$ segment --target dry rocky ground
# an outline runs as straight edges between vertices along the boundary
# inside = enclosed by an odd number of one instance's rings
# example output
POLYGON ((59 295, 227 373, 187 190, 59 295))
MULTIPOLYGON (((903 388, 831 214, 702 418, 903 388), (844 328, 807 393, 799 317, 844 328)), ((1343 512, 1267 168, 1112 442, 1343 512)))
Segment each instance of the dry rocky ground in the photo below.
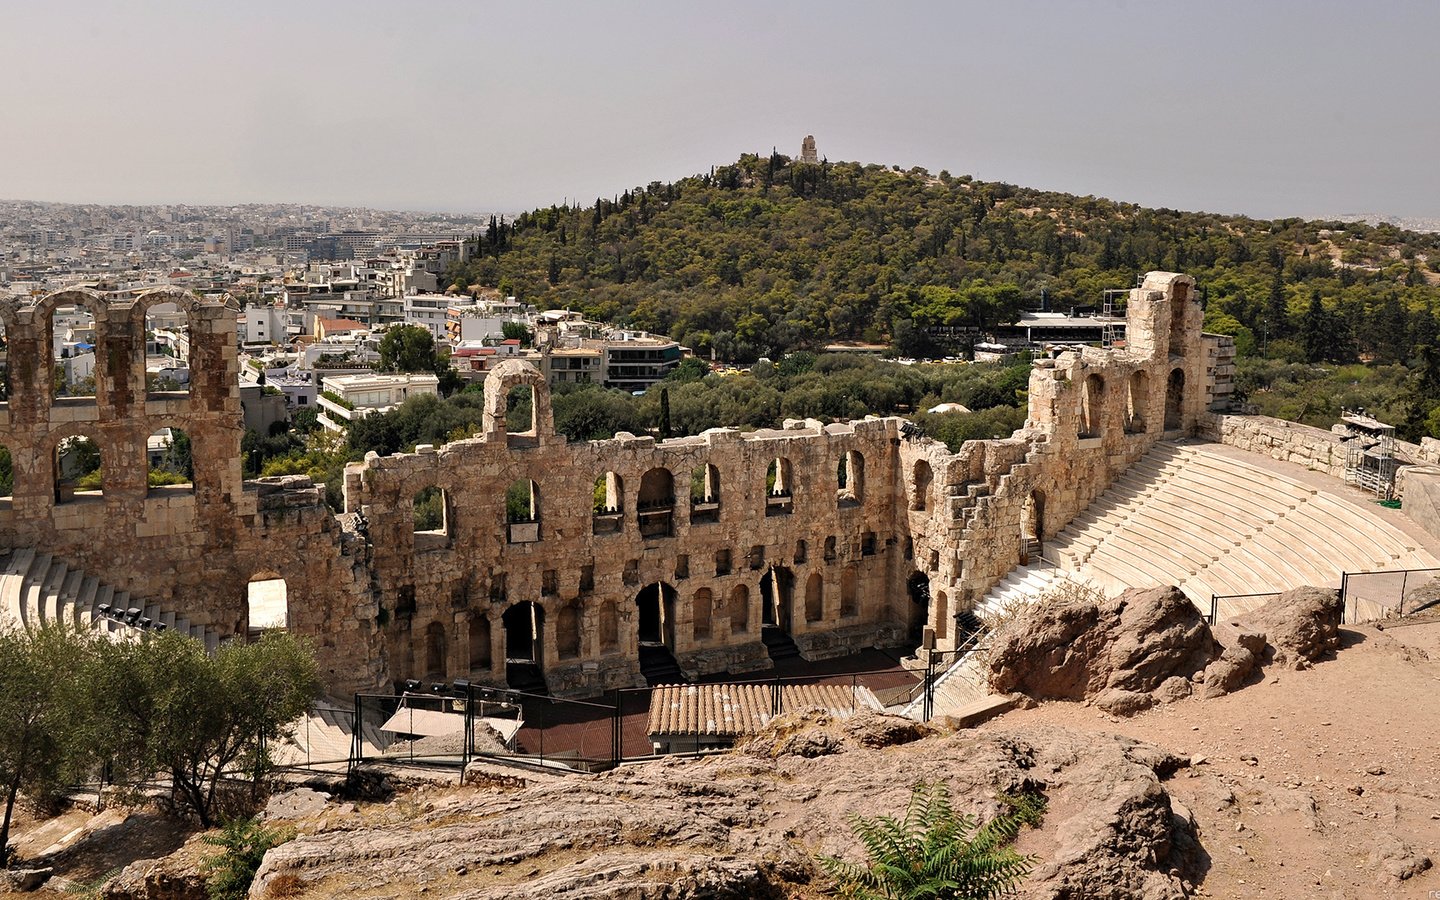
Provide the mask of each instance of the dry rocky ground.
MULTIPOLYGON (((1049 802, 1043 826, 1022 833, 1018 846, 1038 860, 1020 895, 1035 898, 1425 897, 1440 888, 1440 872, 1428 862, 1440 846, 1440 771, 1433 762, 1440 725, 1440 619, 1340 630, 1273 615, 1220 632, 1229 656, 1195 652, 1205 636, 1164 591, 1032 617, 1008 637, 1067 675, 1027 686, 1036 697, 1060 691, 1073 699, 1041 700, 975 729, 951 732, 881 715, 842 724, 816 714, 783 719, 738 752, 701 761, 661 761, 597 776, 537 776, 515 770, 475 769, 471 784, 412 786, 387 799, 346 801, 303 789, 275 799, 267 815, 294 823, 301 836, 269 853, 251 896, 383 898, 813 898, 827 895, 813 863, 815 853, 859 855, 846 816, 901 811, 916 781, 945 781, 962 809, 991 815, 999 793, 1041 789, 1049 802), (1236 677, 1238 637, 1263 626, 1270 642, 1236 677), (1085 641, 1074 641, 1076 622, 1084 622, 1085 641)), ((176 852, 159 862, 136 862, 106 888, 105 897, 168 900, 204 896, 195 870, 198 844, 148 818, 110 812, 89 823, 81 813, 25 825, 21 851, 32 855, 59 841, 67 847, 50 857, 60 875, 79 881, 134 859, 176 852)), ((1014 677, 1004 651, 992 657, 995 678, 1014 677)))
POLYGON ((1211 863, 1199 889, 1203 895, 1224 898, 1267 897, 1363 898, 1393 896, 1425 898, 1440 890, 1440 870, 1431 866, 1402 881, 1395 876, 1418 868, 1440 851, 1440 661, 1440 620, 1432 619, 1384 628, 1362 627, 1341 629, 1342 646, 1335 657, 1298 672, 1268 666, 1260 682, 1224 697, 1167 704, 1124 719, 1076 703, 1052 702, 1010 713, 985 729, 1021 727, 1083 728, 1130 736, 1168 748, 1197 762, 1166 783, 1167 792, 1191 811, 1211 863))

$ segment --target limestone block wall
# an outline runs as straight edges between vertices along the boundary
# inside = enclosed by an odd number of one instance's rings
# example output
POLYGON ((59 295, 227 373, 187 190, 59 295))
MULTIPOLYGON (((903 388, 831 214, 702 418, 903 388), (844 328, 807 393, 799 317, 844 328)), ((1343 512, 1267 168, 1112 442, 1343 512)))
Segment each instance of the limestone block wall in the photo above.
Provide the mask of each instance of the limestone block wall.
MULTIPOLYGON (((346 508, 366 518, 388 671, 501 681, 505 673, 506 612, 526 603, 536 603, 543 668, 552 690, 571 693, 634 683, 638 680, 639 600, 642 590, 664 585, 666 642, 683 668, 694 674, 770 666, 759 635, 767 601, 802 650, 812 657, 898 640, 914 614, 903 598, 911 551, 896 527, 898 419, 876 419, 826 426, 814 421, 788 423, 785 429, 746 434, 726 429, 669 441, 620 434, 613 440, 568 444, 543 414, 523 435, 506 432, 498 405, 480 437, 390 457, 373 456, 346 471, 346 508), (414 532, 413 498, 432 484, 444 490, 445 526, 437 533, 414 532), (536 523, 507 524, 506 491, 518 482, 537 500, 536 523), (857 496, 841 496, 837 476, 840 459, 848 453, 864 477, 857 496), (616 486, 618 512, 595 515, 596 479, 616 486), (717 504, 691 501, 692 476, 708 467, 717 504), (776 459, 784 460, 784 497, 777 497, 766 473, 776 459), (673 486, 658 505, 645 489, 656 477, 673 486)), ((541 398, 545 388, 522 363, 499 367, 486 385, 503 396, 511 383, 531 384, 541 398)))
POLYGON ((7 548, 33 546, 98 575, 121 590, 224 633, 244 633, 247 623, 246 587, 253 578, 279 575, 288 581, 291 627, 316 639, 336 690, 374 683, 378 675, 366 627, 356 627, 354 614, 368 599, 368 577, 356 578, 340 548, 339 530, 317 489, 285 491, 262 502, 259 495, 276 491, 242 481, 240 445, 242 434, 234 302, 197 298, 186 290, 159 289, 118 300, 84 289, 52 294, 35 304, 0 304, 8 351, 8 397, 0 406, 0 442, 12 451, 13 497, 0 503, 0 544, 7 548), (191 383, 186 391, 156 393, 145 388, 145 310, 161 302, 175 303, 188 315, 191 340, 191 383), (87 309, 95 321, 97 358, 94 397, 53 397, 53 311, 72 304, 87 309), (166 426, 183 430, 191 441, 194 470, 193 486, 148 487, 147 436, 166 426), (74 435, 91 439, 102 454, 103 492, 72 494, 58 471, 57 446, 74 435))
POLYGON ((0 505, 0 544, 56 554, 197 622, 242 635, 247 625, 246 584, 276 575, 288 581, 288 627, 313 639, 334 692, 412 677, 502 681, 522 616, 552 691, 578 694, 638 682, 641 640, 663 643, 689 675, 770 667, 761 623, 780 624, 809 659, 871 646, 914 645, 928 623, 944 648, 955 642, 954 615, 972 605, 1028 551, 1027 533, 1044 544, 1158 439, 1225 425, 1207 413, 1223 363, 1223 342, 1205 342, 1193 279, 1172 273, 1149 273, 1130 297, 1125 350, 1075 350, 1035 365, 1026 426, 1007 439, 968 442, 954 454, 893 418, 824 425, 812 419, 749 434, 726 428, 665 442, 626 434, 604 441, 571 444, 554 431, 545 378, 525 362, 504 361, 487 377, 484 421, 474 438, 350 465, 345 472, 345 513, 328 512, 321 488, 301 478, 243 482, 240 467, 241 419, 233 305, 166 289, 116 301, 88 291, 58 293, 32 305, 0 305, 9 349, 11 390, 0 408, 0 438, 13 453, 14 499, 0 505), (187 393, 147 394, 144 381, 144 310, 164 300, 180 302, 190 318, 192 386, 187 393), (51 312, 64 303, 90 308, 97 324, 96 397, 52 398, 51 312), (147 488, 145 438, 166 424, 189 433, 195 461, 194 488, 147 488), (67 496, 56 468, 56 446, 74 434, 95 440, 104 459, 104 496, 67 496), (413 505, 426 489, 439 490, 440 527, 416 532, 413 505), (531 391, 531 419, 508 422, 508 396, 514 388, 531 391))
POLYGON ((1327 430, 1264 416, 1240 415, 1215 415, 1206 418, 1202 433, 1207 438, 1276 460, 1293 463, 1341 479, 1345 476, 1346 448, 1339 441, 1340 435, 1327 430))
POLYGON ((1406 515, 1433 536, 1440 537, 1440 465, 1413 465, 1401 468, 1397 473, 1397 490, 1402 495, 1406 515))
POLYGON ((930 583, 930 614, 940 648, 954 646, 956 628, 945 620, 973 606, 1023 558, 1032 536, 1042 552, 1045 539, 1057 533, 1109 486, 1111 480, 1163 438, 1196 433, 1215 394, 1212 383, 1220 343, 1201 333, 1203 314, 1189 276, 1151 272, 1132 293, 1127 308, 1127 347, 1121 351, 1086 348, 1037 362, 1029 383, 1029 407, 1025 427, 1008 439, 968 442, 953 456, 925 441, 904 444, 900 463, 913 493, 917 470, 944 474, 933 489, 946 503, 921 515, 911 508, 907 523, 930 583))

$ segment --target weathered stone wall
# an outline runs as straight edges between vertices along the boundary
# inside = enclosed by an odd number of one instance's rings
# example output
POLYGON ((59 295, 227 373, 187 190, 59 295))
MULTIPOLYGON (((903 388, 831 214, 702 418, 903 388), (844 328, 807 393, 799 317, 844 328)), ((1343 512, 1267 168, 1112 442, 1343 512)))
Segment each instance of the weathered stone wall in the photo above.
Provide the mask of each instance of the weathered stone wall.
POLYGON ((1347 448, 1340 441, 1340 435, 1327 430, 1264 416, 1244 415, 1215 415, 1207 418, 1201 431, 1204 437, 1273 459, 1296 464, 1338 478, 1344 478, 1347 448))
POLYGON ((1133 462, 1163 438, 1194 434, 1213 398, 1207 368, 1214 369, 1217 345, 1201 334, 1202 313, 1191 277, 1152 271, 1132 293, 1127 308, 1127 347, 1113 351, 1090 348, 1037 362, 1029 383, 1029 410, 1025 427, 1008 439, 968 442, 952 457, 920 442, 901 447, 901 467, 913 485, 915 468, 920 462, 945 476, 939 490, 947 507, 941 514, 909 518, 919 559, 930 563, 932 604, 929 621, 936 624, 938 646, 953 646, 955 629, 940 623, 957 612, 969 609, 1020 561, 1029 546, 1023 535, 1036 537, 1043 555, 1045 539, 1059 532, 1133 462))
POLYGON ((343 691, 409 677, 505 679, 508 624, 532 620, 540 627, 539 657, 552 691, 577 694, 638 681, 642 618, 659 619, 664 642, 688 674, 769 668, 761 623, 772 619, 813 659, 871 646, 914 645, 922 625, 932 625, 941 648, 954 643, 954 616, 972 605, 1028 551, 1027 532, 1044 544, 1159 438, 1195 433, 1218 394, 1212 383, 1224 365, 1223 343, 1204 338, 1193 279, 1151 272, 1129 300, 1126 349, 1072 351, 1035 365, 1026 426, 1009 438, 968 442, 955 454, 894 418, 824 425, 811 419, 748 434, 726 428, 668 441, 622 434, 605 441, 569 443, 553 429, 547 385, 533 366, 503 361, 487 378, 484 423, 474 438, 347 466, 343 515, 325 509, 322 489, 302 478, 241 481, 241 420, 233 306, 167 290, 116 303, 89 292, 66 292, 31 306, 0 307, 9 342, 13 388, 0 413, 0 430, 15 459, 16 496, 0 514, 0 540, 8 547, 34 545, 102 575, 112 583, 228 633, 245 633, 247 583, 260 577, 285 577, 289 591, 288 627, 315 639, 333 690, 343 691), (99 340, 96 398, 50 400, 49 314, 62 303, 82 303, 95 313, 99 340), (144 308, 161 300, 179 300, 191 314, 194 380, 188 395, 144 394, 144 308), (92 437, 105 455, 105 495, 60 501, 53 448, 72 433, 92 437), (146 488, 145 437, 165 424, 180 427, 192 438, 195 488, 146 488), (414 530, 415 497, 431 486, 442 490, 443 524, 430 532, 414 530), (532 390, 533 420, 507 424, 507 396, 516 386, 532 390), (513 522, 506 491, 519 483, 537 513, 513 522), (692 501, 692 476, 708 471, 709 489, 692 501), (596 479, 614 495, 596 512, 596 479))
POLYGON ((159 289, 117 302, 89 290, 63 291, 32 305, 0 304, 7 340, 10 388, 7 402, 0 404, 0 441, 12 451, 13 498, 0 502, 0 544, 6 547, 32 546, 76 564, 119 588, 223 633, 244 633, 247 620, 247 584, 258 577, 284 576, 291 596, 290 626, 317 639, 326 669, 339 688, 375 682, 381 671, 366 628, 356 625, 356 613, 368 600, 368 576, 358 578, 336 521, 314 488, 284 490, 242 481, 240 444, 242 435, 234 306, 173 289, 159 289), (81 305, 94 316, 97 336, 96 396, 53 398, 52 315, 57 306, 81 305), (145 390, 145 310, 165 301, 188 313, 192 344, 191 381, 187 391, 155 393, 145 390), (167 426, 184 430, 191 442, 194 470, 193 486, 148 487, 147 436, 167 426), (104 492, 71 494, 57 473, 57 445, 72 435, 88 437, 101 450, 104 492))
POLYGON ((815 421, 787 423, 786 429, 745 434, 726 428, 668 442, 622 434, 611 440, 570 444, 552 430, 545 386, 526 363, 502 362, 487 382, 487 421, 480 437, 350 466, 345 479, 346 507, 367 519, 389 670, 502 680, 505 672, 505 614, 519 603, 539 604, 543 667, 553 690, 573 691, 632 684, 638 679, 638 597, 649 585, 666 585, 666 644, 691 674, 770 666, 760 635, 767 602, 807 656, 825 656, 898 639, 911 612, 902 601, 912 564, 896 525, 898 419, 876 419, 824 426, 815 421), (540 413, 533 430, 518 436, 505 431, 502 399, 514 383, 532 387, 540 413), (431 484, 443 488, 446 524, 439 533, 414 532, 412 499, 431 484), (516 483, 533 482, 539 522, 507 525, 505 492, 516 483), (863 484, 857 498, 840 497, 836 469, 846 453, 860 454, 863 484), (610 472, 619 480, 619 513, 595 515, 595 482, 610 472), (709 466, 719 504, 691 504, 692 474, 709 466), (786 460, 790 497, 772 497, 766 474, 775 459, 786 460), (673 485, 659 503, 641 497, 647 474, 673 485), (777 582, 780 597, 764 588, 777 582))

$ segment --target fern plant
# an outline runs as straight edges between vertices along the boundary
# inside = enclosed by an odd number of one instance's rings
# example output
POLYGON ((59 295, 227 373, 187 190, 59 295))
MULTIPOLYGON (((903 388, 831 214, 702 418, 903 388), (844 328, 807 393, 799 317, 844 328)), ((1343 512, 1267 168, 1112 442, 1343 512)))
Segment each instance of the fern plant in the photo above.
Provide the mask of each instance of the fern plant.
POLYGON ((202 842, 220 848, 220 852, 211 855, 202 863, 207 876, 207 892, 211 900, 244 900, 266 852, 270 849, 293 838, 296 833, 289 826, 268 826, 254 818, 235 820, 225 823, 217 834, 204 835, 202 842))
POLYGON ((945 784, 916 785, 903 820, 890 816, 850 817, 852 829, 865 847, 869 860, 864 865, 828 856, 818 859, 823 869, 838 882, 842 896, 856 900, 986 900, 1012 893, 1034 864, 1034 857, 1021 855, 1010 846, 1023 824, 1037 824, 1045 806, 1040 796, 1000 797, 1010 810, 982 825, 974 817, 955 813, 945 784))

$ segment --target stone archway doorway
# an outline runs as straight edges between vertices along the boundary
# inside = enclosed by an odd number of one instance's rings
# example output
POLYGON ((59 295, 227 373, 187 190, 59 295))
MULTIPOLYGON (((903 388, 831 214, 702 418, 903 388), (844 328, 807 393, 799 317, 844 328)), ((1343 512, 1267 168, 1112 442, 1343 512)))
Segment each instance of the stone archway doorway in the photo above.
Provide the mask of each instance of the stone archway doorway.
POLYGON ((544 608, 537 603, 525 601, 513 605, 502 614, 502 626, 504 630, 505 663, 506 681, 509 686, 518 690, 536 693, 546 693, 546 685, 543 675, 544 649, 543 645, 544 623, 544 608))

